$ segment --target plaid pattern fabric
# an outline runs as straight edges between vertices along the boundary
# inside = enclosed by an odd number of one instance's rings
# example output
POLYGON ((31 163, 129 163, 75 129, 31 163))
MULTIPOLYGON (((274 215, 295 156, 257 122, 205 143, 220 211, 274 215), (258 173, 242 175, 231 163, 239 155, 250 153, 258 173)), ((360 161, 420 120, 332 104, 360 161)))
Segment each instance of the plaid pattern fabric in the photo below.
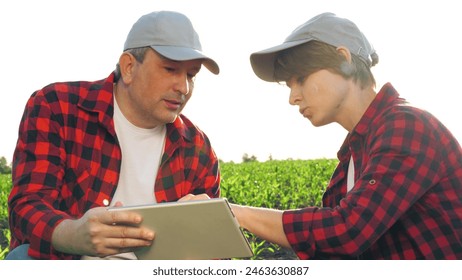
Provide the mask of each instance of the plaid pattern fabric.
POLYGON ((323 198, 323 208, 310 207, 303 209, 285 211, 283 215, 284 230, 291 245, 300 259, 462 259, 462 151, 460 145, 446 128, 429 113, 410 106, 402 99, 390 84, 385 84, 356 127, 347 137, 338 154, 339 164, 333 175, 323 198), (353 155, 355 166, 355 186, 347 195, 347 174, 349 159, 353 155))
MULTIPOLYGON (((47 259, 77 259, 81 257, 59 253, 51 245, 51 236, 54 228, 64 219, 80 218, 90 208, 107 205, 114 194, 118 183, 121 161, 121 152, 113 124, 113 87, 114 77, 112 73, 107 79, 94 82, 73 82, 52 84, 34 93, 28 101, 20 124, 18 140, 13 159, 13 187, 9 200, 11 238, 10 249, 26 242, 30 244, 29 254, 34 258, 47 259)), ((156 179, 155 194, 157 202, 174 201, 189 193, 206 193, 211 197, 218 197, 220 177, 217 158, 206 135, 191 123, 186 117, 181 115, 171 124, 167 124, 167 134, 164 152, 156 179)))

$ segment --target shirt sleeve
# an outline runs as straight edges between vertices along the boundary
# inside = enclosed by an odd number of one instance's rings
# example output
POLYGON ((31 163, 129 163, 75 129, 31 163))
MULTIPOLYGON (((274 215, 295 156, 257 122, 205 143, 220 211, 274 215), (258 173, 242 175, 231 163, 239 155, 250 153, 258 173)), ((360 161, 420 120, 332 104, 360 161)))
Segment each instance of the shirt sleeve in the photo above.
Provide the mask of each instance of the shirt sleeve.
POLYGON ((219 162, 217 156, 212 148, 209 140, 205 134, 203 134, 203 144, 200 148, 197 160, 197 170, 198 172, 194 175, 193 180, 192 193, 197 194, 206 193, 210 198, 215 198, 220 196, 220 179, 219 162))
POLYGON ((369 159, 362 163, 360 175, 356 180, 354 187, 336 207, 325 208, 310 207, 302 209, 285 211, 283 215, 283 227, 288 240, 294 250, 301 259, 313 258, 317 255, 357 256, 366 250, 391 228, 396 221, 439 180, 439 174, 441 157, 434 127, 428 124, 435 120, 404 110, 388 114, 382 123, 378 124, 377 129, 368 134, 365 153, 369 159))
POLYGON ((51 237, 54 229, 58 224, 70 216, 56 209, 60 201, 59 190, 63 175, 62 162, 63 150, 61 136, 59 117, 52 113, 49 102, 53 97, 46 98, 40 91, 29 99, 24 112, 19 129, 19 136, 13 159, 13 187, 9 198, 10 226, 12 233, 12 244, 17 245, 25 243, 30 243, 29 253, 31 257, 40 259, 73 258, 68 255, 66 256, 54 250, 51 244, 51 237))

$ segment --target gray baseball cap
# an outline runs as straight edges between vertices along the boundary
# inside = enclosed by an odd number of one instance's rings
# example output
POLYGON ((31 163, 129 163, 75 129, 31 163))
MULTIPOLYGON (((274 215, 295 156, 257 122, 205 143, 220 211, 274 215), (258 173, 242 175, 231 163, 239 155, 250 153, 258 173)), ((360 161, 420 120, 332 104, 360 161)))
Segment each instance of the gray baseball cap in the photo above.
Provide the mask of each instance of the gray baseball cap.
POLYGON ((257 52, 251 54, 250 59, 253 70, 258 77, 265 81, 274 82, 274 63, 278 52, 306 43, 313 40, 320 41, 336 47, 343 46, 347 47, 351 53, 356 55, 370 67, 377 62, 378 58, 374 49, 367 39, 354 23, 347 19, 338 17, 332 13, 323 13, 314 17, 298 27, 288 36, 282 44, 257 52))
POLYGON ((199 59, 203 59, 203 65, 214 74, 219 74, 219 66, 214 60, 202 53, 202 49, 199 37, 190 20, 184 15, 180 13, 171 11, 157 11, 142 16, 132 27, 127 37, 124 47, 124 51, 130 49, 149 46, 166 58, 177 61, 182 61, 199 59))

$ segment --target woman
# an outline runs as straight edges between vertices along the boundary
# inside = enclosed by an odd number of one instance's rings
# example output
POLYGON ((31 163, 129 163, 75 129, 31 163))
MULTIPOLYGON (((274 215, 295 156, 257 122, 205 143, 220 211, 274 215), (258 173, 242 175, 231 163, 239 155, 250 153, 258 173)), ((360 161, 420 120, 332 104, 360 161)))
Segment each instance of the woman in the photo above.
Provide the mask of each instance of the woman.
POLYGON ((301 259, 462 259, 462 150, 460 145, 448 130, 433 116, 427 112, 411 106, 401 98, 391 84, 386 84, 376 93, 375 80, 369 68, 378 63, 378 57, 366 38, 353 22, 330 13, 324 13, 311 19, 293 31, 283 44, 252 54, 250 58, 254 73, 264 81, 285 83, 290 89, 290 104, 298 106, 301 114, 315 126, 338 123, 349 132, 338 153, 339 163, 323 197, 323 207, 309 207, 287 211, 233 205, 233 210, 241 226, 267 240, 293 249, 301 259))

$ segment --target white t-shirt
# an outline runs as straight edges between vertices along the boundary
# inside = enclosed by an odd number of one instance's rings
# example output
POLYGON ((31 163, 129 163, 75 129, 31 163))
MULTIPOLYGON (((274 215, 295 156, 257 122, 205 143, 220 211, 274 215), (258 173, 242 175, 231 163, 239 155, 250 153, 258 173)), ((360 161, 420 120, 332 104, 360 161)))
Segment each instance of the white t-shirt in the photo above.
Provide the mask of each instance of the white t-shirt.
POLYGON ((164 125, 149 129, 140 128, 135 126, 127 120, 120 110, 120 109, 114 97, 114 121, 115 127, 122 153, 121 173, 120 172, 118 185, 114 196, 112 200, 111 205, 120 200, 125 205, 147 204, 156 202, 154 194, 154 186, 164 147, 166 132, 166 126, 164 125))
MULTIPOLYGON (((127 206, 130 205, 156 203, 154 192, 155 181, 164 147, 166 133, 166 129, 165 125, 160 126, 152 129, 144 129, 135 126, 127 120, 120 110, 114 97, 114 123, 122 153, 122 159, 118 185, 115 193, 110 205, 114 205, 118 201, 127 206)), ((106 257, 102 258, 86 256, 82 256, 82 259, 88 260, 109 259, 137 259, 133 252, 129 252, 106 257)))
POLYGON ((354 177, 355 175, 355 171, 353 157, 351 156, 348 169, 347 180, 347 192, 349 192, 354 186, 355 181, 354 177))

